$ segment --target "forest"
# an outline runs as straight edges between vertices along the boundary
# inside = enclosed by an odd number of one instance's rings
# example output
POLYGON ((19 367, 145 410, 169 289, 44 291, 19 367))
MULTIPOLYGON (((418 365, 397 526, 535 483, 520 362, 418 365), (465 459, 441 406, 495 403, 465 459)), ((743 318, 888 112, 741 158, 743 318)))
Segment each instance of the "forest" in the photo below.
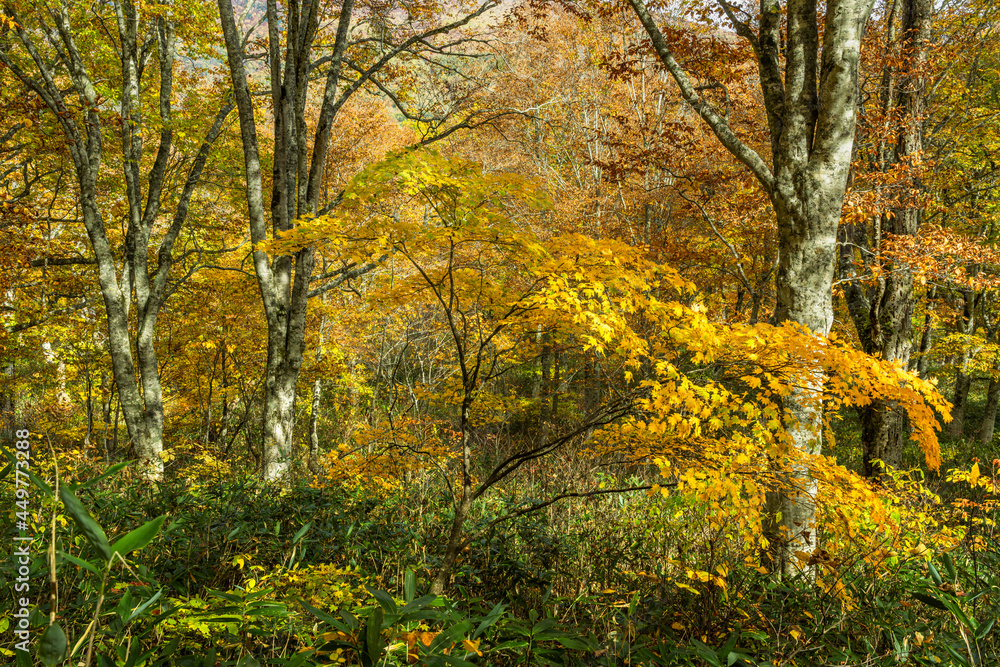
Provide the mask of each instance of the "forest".
POLYGON ((7 541, 0 563, 0 664, 89 667, 558 666, 866 667, 1000 664, 1000 544, 997 531, 1000 493, 1000 175, 1000 4, 986 0, 2 0, 0 18, 0 518, 7 541))

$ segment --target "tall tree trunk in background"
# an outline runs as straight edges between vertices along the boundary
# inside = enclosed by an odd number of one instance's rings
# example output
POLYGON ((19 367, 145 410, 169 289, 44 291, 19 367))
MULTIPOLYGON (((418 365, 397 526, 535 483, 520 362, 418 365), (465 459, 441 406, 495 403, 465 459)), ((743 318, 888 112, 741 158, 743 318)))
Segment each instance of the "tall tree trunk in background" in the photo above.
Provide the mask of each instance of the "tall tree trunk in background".
MULTIPOLYGON (((683 97, 710 127, 722 144, 752 171, 773 204, 779 235, 779 261, 776 282, 777 297, 776 320, 800 323, 822 338, 828 335, 833 322, 832 286, 836 259, 836 239, 851 160, 857 114, 858 72, 861 40, 874 0, 829 0, 823 21, 822 52, 816 2, 809 0, 787 0, 787 29, 782 30, 783 13, 779 0, 762 0, 758 30, 738 20, 728 3, 720 3, 741 36, 751 44, 757 61, 770 135, 772 162, 771 166, 732 132, 726 119, 719 115, 701 94, 676 59, 641 0, 630 0, 660 59, 676 81, 683 97)), ((781 472, 781 487, 769 494, 768 509, 775 565, 788 574, 796 568, 795 551, 813 552, 818 534, 814 527, 816 483, 805 468, 794 466, 781 472)), ((786 422, 795 448, 813 455, 821 451, 822 405, 815 395, 823 389, 824 375, 820 369, 806 370, 797 391, 785 399, 786 422)))
POLYGON ((949 437, 954 440, 964 437, 964 420, 968 395, 971 388, 971 378, 965 371, 961 365, 956 374, 953 398, 952 420, 949 425, 949 437))
POLYGON ((997 413, 1000 406, 1000 381, 996 377, 992 377, 989 385, 983 417, 978 435, 979 442, 984 446, 989 446, 992 442, 995 429, 995 425, 997 413))
MULTIPOLYGON (((318 429, 320 416, 323 381, 318 374, 313 383, 311 407, 309 421, 307 464, 308 469, 317 475, 321 474, 322 470, 319 460, 320 451, 318 429)), ((327 319, 325 315, 321 319, 319 326, 319 339, 315 357, 318 366, 324 358, 324 342, 326 337, 327 319)), ((325 305, 326 301, 325 294, 323 300, 325 305)))
POLYGON ((298 219, 318 213, 333 123, 344 102, 397 56, 418 49, 431 49, 430 38, 457 30, 496 5, 494 0, 488 0, 465 17, 407 38, 397 45, 383 43, 382 57, 367 70, 344 85, 341 79, 354 5, 352 0, 343 0, 331 51, 322 58, 327 68, 321 106, 314 134, 310 138, 305 113, 308 82, 319 74, 311 60, 321 21, 326 22, 327 6, 318 0, 289 0, 284 12, 279 12, 276 0, 268 0, 266 6, 274 146, 271 199, 265 202, 262 180, 259 145, 251 91, 248 82, 243 49, 246 42, 234 16, 232 0, 217 0, 239 118, 246 171, 246 191, 251 241, 255 244, 253 259, 267 324, 268 355, 264 378, 263 451, 263 476, 267 481, 287 480, 291 464, 296 386, 303 360, 308 299, 375 267, 373 262, 360 267, 346 262, 337 270, 325 272, 320 278, 336 280, 311 290, 315 257, 311 247, 272 257, 257 245, 292 227, 298 219))
POLYGON ((463 526, 473 501, 473 491, 471 469, 471 458, 469 408, 472 403, 475 387, 467 383, 461 407, 460 419, 462 475, 462 489, 453 506, 454 514, 442 561, 431 583, 430 593, 440 595, 453 571, 463 542, 463 526))
MULTIPOLYGON (((1000 406, 1000 375, 998 369, 998 360, 994 357, 991 369, 985 405, 977 436, 978 441, 985 446, 991 444, 994 433, 997 411, 1000 406)), ((981 318, 988 343, 996 345, 1000 336, 1000 320, 991 318, 991 305, 984 301, 980 307, 981 318)))
MULTIPOLYGON (((952 403, 953 405, 951 414, 952 420, 949 425, 949 436, 952 440, 962 438, 964 431, 964 419, 968 394, 971 387, 971 378, 967 373, 969 363, 971 359, 971 351, 970 346, 966 344, 963 348, 961 359, 957 369, 952 403)), ((965 290, 963 294, 964 306, 962 319, 959 328, 961 333, 971 337, 976 328, 975 312, 978 301, 977 295, 971 290, 965 290)))
POLYGON ((304 111, 311 64, 310 60, 320 21, 320 3, 314 0, 290 3, 287 16, 281 20, 275 0, 267 1, 268 54, 273 115, 274 153, 270 213, 266 215, 256 123, 244 60, 242 33, 236 24, 231 0, 217 0, 239 116, 246 171, 246 191, 255 269, 267 323, 268 354, 264 380, 263 433, 263 476, 268 481, 287 480, 291 462, 296 383, 303 359, 307 305, 314 264, 312 247, 270 258, 265 251, 256 247, 271 236, 290 229, 297 218, 317 212, 333 118, 343 101, 338 99, 338 85, 353 7, 353 0, 345 0, 341 10, 318 123, 313 140, 312 161, 309 165, 309 145, 304 111), (282 23, 286 23, 286 44, 282 45, 282 23))
POLYGON ((15 371, 15 365, 13 360, 4 363, 4 385, 0 391, 0 408, 2 423, 0 427, 0 435, 5 443, 13 442, 17 426, 16 419, 15 390, 13 382, 15 371))
POLYGON ((141 475, 154 480, 162 477, 163 401, 154 341, 158 314, 169 293, 167 281, 173 261, 172 249, 186 219, 190 202, 212 147, 232 106, 222 106, 191 164, 170 224, 156 251, 158 266, 151 272, 147 262, 151 252, 150 236, 161 209, 168 159, 174 150, 171 112, 175 47, 174 24, 168 15, 156 18, 154 25, 142 26, 151 36, 141 35, 139 10, 134 3, 112 2, 117 29, 116 51, 121 63, 120 113, 122 142, 122 167, 126 190, 127 213, 124 252, 118 259, 106 232, 98 181, 104 157, 101 113, 107 111, 78 45, 71 20, 90 10, 80 4, 39 5, 23 16, 8 4, 3 10, 17 28, 3 35, 0 62, 44 103, 63 130, 76 174, 82 218, 95 258, 80 262, 95 264, 108 322, 108 341, 120 405, 141 475), (142 77, 151 54, 156 53, 159 65, 158 113, 159 147, 145 180, 142 176, 142 77), (133 296, 136 335, 131 336, 129 320, 133 296))
POLYGON ((106 370, 102 370, 101 375, 101 406, 103 422, 102 433, 102 452, 107 462, 112 462, 114 454, 111 443, 112 431, 111 407, 113 402, 111 381, 106 370))
POLYGON ((309 470, 315 474, 320 474, 321 470, 319 463, 319 446, 318 425, 321 402, 322 390, 322 380, 317 377, 314 381, 310 416, 309 431, 308 455, 307 464, 309 470))
MULTIPOLYGON (((887 140, 880 141, 875 158, 877 170, 885 172, 918 158, 923 148, 923 120, 926 90, 926 73, 930 36, 932 0, 894 0, 888 19, 885 49, 893 56, 883 72, 880 97, 882 117, 898 116, 900 125, 894 146, 887 140)), ((914 304, 913 271, 909 264, 881 255, 879 246, 886 236, 911 237, 916 234, 921 214, 919 201, 913 201, 908 205, 876 218, 872 247, 881 260, 881 270, 873 287, 867 291, 857 280, 849 282, 847 299, 864 352, 873 356, 908 367, 912 349, 914 304)), ((862 429, 863 471, 866 477, 877 477, 888 469, 901 467, 904 443, 908 440, 906 414, 892 403, 876 399, 868 406, 858 408, 862 429)), ((918 177, 911 185, 915 195, 922 187, 918 177)), ((853 248, 846 259, 853 260, 853 248)))
POLYGON ((925 311, 923 328, 922 328, 918 352, 915 361, 911 356, 910 370, 915 370, 921 379, 927 379, 929 374, 929 363, 928 354, 932 345, 934 329, 933 326, 933 317, 931 311, 931 302, 936 298, 937 292, 936 287, 932 287, 927 293, 925 297, 925 311))

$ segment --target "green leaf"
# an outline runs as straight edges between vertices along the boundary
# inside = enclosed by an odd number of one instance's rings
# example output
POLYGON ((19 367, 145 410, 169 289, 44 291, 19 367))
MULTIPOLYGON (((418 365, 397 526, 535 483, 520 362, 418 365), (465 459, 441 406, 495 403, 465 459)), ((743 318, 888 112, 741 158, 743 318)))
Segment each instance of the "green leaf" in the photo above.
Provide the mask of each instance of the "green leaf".
POLYGON ((912 593, 913 597, 932 607, 942 610, 947 610, 947 607, 939 600, 926 594, 914 592, 912 593))
POLYGON ((141 615, 152 605, 159 599, 162 593, 162 587, 147 601, 136 608, 127 619, 126 624, 130 622, 141 615))
POLYGON ((943 599, 942 601, 948 609, 956 618, 960 622, 967 628, 975 632, 977 628, 976 622, 969 618, 956 600, 948 599, 943 599))
POLYGON ((90 515, 82 503, 67 486, 60 486, 60 497, 67 511, 90 542, 105 561, 110 561, 112 557, 112 552, 106 535, 102 528, 90 515))
POLYGON ((429 606, 437 600, 437 595, 429 594, 413 600, 398 610, 400 614, 404 615, 421 610, 429 606))
POLYGON ((292 544, 297 544, 308 531, 312 526, 312 520, 304 525, 297 531, 293 537, 292 544))
POLYGON ((77 557, 61 551, 57 551, 59 557, 98 576, 100 576, 99 570, 92 564, 84 560, 77 557))
POLYGON ((692 639, 692 644, 695 646, 694 651, 697 655, 714 667, 722 667, 721 661, 713 649, 696 639, 692 639))
POLYGON ((365 587, 368 591, 376 600, 382 609, 386 612, 392 614, 397 613, 397 608, 394 600, 389 594, 383 591, 371 588, 366 585, 365 587))
POLYGON ((154 663, 152 667, 159 667, 168 663, 174 659, 174 654, 178 649, 181 637, 174 637, 160 652, 160 658, 154 663))
POLYGON ((739 637, 739 633, 733 633, 728 640, 719 651, 719 654, 723 654, 730 655, 734 650, 739 637))
POLYGON ((988 621, 983 623, 976 631, 975 635, 977 640, 983 640, 993 627, 996 619, 994 617, 988 621))
POLYGON ((284 663, 283 667, 298 667, 304 663, 309 658, 313 656, 313 652, 308 650, 306 651, 302 651, 295 654, 284 663))
POLYGON ((119 553, 123 558, 132 551, 143 548, 150 543, 160 530, 167 515, 161 515, 132 531, 114 543, 111 548, 113 552, 119 553))
POLYGON ((404 598, 405 602, 409 603, 416 597, 416 579, 414 571, 411 569, 407 568, 404 577, 404 598))
POLYGON ((965 657, 960 654, 949 644, 945 643, 944 645, 947 651, 957 660, 959 664, 967 666, 973 664, 965 657))
POLYGON ((383 643, 381 632, 381 628, 384 618, 383 608, 379 607, 374 607, 367 620, 365 644, 365 652, 362 653, 362 661, 365 662, 364 658, 367 657, 368 665, 373 665, 380 659, 382 651, 383 643))
POLYGON ((505 609, 505 605, 502 603, 498 603, 489 613, 480 624, 472 635, 473 640, 477 638, 489 627, 496 623, 496 622, 502 615, 505 609))
POLYGON ((126 589, 122 596, 116 608, 116 613, 118 614, 120 621, 124 624, 132 608, 133 600, 130 590, 126 589))
POLYGON ((535 635, 543 633, 557 625, 558 621, 554 618, 547 618, 539 621, 533 626, 531 632, 535 635))
POLYGON ((102 480, 116 473, 129 464, 129 462, 125 461, 113 465, 108 468, 102 473, 87 481, 79 484, 75 487, 77 492, 90 487, 102 480))
POLYGON ((52 623, 44 632, 40 640, 37 655, 38 660, 47 667, 52 667, 61 662, 65 657, 68 645, 67 638, 58 623, 52 623))
POLYGON ((585 651, 592 650, 595 648, 589 643, 579 638, 567 637, 561 637, 554 640, 568 649, 584 650, 585 651))
POLYGON ((519 650, 529 647, 529 642, 524 640, 509 640, 490 647, 489 652, 498 652, 506 649, 519 650))
POLYGON ((428 652, 433 653, 439 653, 453 644, 458 644, 461 640, 472 628, 472 623, 469 621, 463 621, 453 626, 445 629, 435 636, 428 648, 428 652))
POLYGON ((944 553, 941 558, 943 564, 948 573, 950 581, 954 582, 957 581, 957 572, 952 558, 950 554, 944 553))
POLYGON ((240 604, 243 600, 240 596, 230 593, 215 590, 211 589, 206 589, 209 594, 229 601, 235 603, 240 604))
POLYGON ((934 582, 938 586, 942 586, 944 582, 939 572, 933 563, 928 563, 928 569, 931 576, 934 582))
POLYGON ((357 617, 355 617, 349 610, 342 608, 337 611, 350 630, 346 634, 351 634, 358 629, 360 624, 357 617))
POLYGON ((299 603, 308 611, 322 621, 329 625, 334 626, 340 622, 339 620, 328 614, 314 607, 304 600, 299 598, 299 603))

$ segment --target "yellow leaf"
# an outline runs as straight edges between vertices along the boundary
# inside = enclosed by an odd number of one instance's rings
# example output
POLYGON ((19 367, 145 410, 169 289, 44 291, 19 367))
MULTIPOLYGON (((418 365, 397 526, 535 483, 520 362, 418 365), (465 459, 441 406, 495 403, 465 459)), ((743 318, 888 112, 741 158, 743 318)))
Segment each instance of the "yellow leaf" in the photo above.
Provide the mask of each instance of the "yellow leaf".
POLYGON ((679 631, 683 631, 686 627, 680 623, 675 621, 671 625, 671 627, 675 630, 679 631))
POLYGON ((480 656, 484 654, 478 649, 481 641, 480 639, 472 640, 467 639, 463 639, 462 643, 465 649, 469 652, 473 652, 480 656))
POLYGON ((970 485, 975 485, 980 476, 980 471, 979 466, 977 461, 972 467, 969 474, 969 481, 970 485))

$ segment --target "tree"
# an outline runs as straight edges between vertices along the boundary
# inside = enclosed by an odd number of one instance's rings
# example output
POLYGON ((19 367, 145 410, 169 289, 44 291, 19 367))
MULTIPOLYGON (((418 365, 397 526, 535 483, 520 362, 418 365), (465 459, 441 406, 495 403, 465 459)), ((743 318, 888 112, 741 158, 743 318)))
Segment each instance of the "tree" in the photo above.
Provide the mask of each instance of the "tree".
MULTIPOLYGON (((856 122, 858 74, 861 42, 874 0, 830 0, 821 16, 814 0, 762 0, 754 31, 750 13, 724 0, 718 1, 727 18, 754 50, 769 132, 771 164, 733 131, 724 113, 719 112, 677 59, 643 0, 629 0, 663 65, 674 78, 685 101, 694 108, 724 146, 752 172, 772 203, 778 229, 779 258, 776 279, 776 320, 800 323, 820 338, 829 334, 833 321, 832 285, 836 260, 836 236, 850 167, 856 122), (787 19, 787 29, 782 31, 783 18, 787 19)), ((813 552, 818 541, 813 525, 815 485, 806 469, 794 466, 784 471, 789 482, 785 487, 799 492, 775 492, 769 499, 769 509, 773 517, 772 535, 779 544, 774 556, 785 572, 793 568, 792 552, 813 552)), ((808 398, 822 392, 823 374, 817 370, 799 389, 785 398, 784 407, 791 435, 791 445, 802 452, 818 453, 821 449, 822 405, 808 398)))
MULTIPOLYGON (((71 258, 63 263, 95 264, 108 322, 108 340, 116 385, 130 439, 143 474, 155 480, 162 474, 163 400, 155 342, 157 317, 174 287, 169 281, 176 243, 187 220, 193 196, 212 148, 233 105, 223 102, 189 166, 168 223, 165 217, 173 153, 179 148, 175 133, 174 94, 175 59, 177 50, 176 9, 160 4, 152 15, 143 16, 140 8, 128 0, 111 4, 112 16, 100 15, 108 6, 86 7, 64 1, 55 6, 19 2, 4 4, 5 24, 0 41, 0 63, 10 70, 23 86, 41 100, 64 133, 77 181, 80 214, 94 257, 71 258), (118 193, 106 191, 101 172, 107 160, 104 135, 121 132, 121 179, 125 182, 125 235, 120 240, 106 220, 113 215, 111 201, 118 193), (155 157, 144 175, 144 140, 151 131, 159 134, 155 157), (91 24, 116 25, 111 43, 93 43, 99 33, 91 24), (118 70, 109 86, 91 72, 108 68, 113 64, 118 70), (156 112, 151 113, 144 92, 153 88, 156 112), (133 297, 136 333, 130 334, 129 318, 133 297), (111 95, 119 113, 109 111, 106 98, 111 95), (149 253, 155 248, 156 267, 149 266, 149 253), (155 53, 158 68, 146 68, 155 53), (113 52, 113 63, 100 57, 113 52), (158 246, 152 239, 161 234, 158 246)), ((198 96, 187 90, 192 103, 198 96)))
MULTIPOLYGON (((891 4, 885 22, 885 42, 882 47, 881 72, 877 73, 877 91, 868 98, 875 102, 866 110, 862 159, 876 175, 857 173, 854 179, 856 189, 880 190, 869 183, 889 179, 889 200, 867 208, 876 210, 873 216, 853 217, 842 226, 841 272, 849 277, 845 297, 863 349, 874 356, 908 366, 913 345, 914 271, 907 257, 885 252, 887 239, 904 244, 917 233, 924 206, 921 175, 930 77, 928 72, 933 4, 928 0, 899 0, 891 4), (858 248, 866 265, 871 257, 880 264, 866 287, 854 273, 855 255, 858 248), (872 221, 870 234, 866 221, 872 221)), ((860 409, 864 473, 871 478, 900 465, 907 436, 905 416, 892 405, 876 402, 860 409)))
POLYGON ((372 32, 352 38, 352 31, 365 31, 355 21, 353 0, 342 2, 328 53, 313 59, 316 40, 326 36, 326 5, 319 0, 291 0, 280 12, 276 0, 270 0, 266 6, 267 55, 274 149, 270 201, 265 200, 260 143, 245 50, 249 36, 242 33, 235 19, 232 0, 218 0, 232 83, 239 115, 246 171, 246 190, 250 235, 255 246, 253 260, 267 323, 268 359, 264 377, 264 479, 273 480, 286 478, 290 465, 297 379, 303 363, 308 299, 373 268, 375 264, 357 265, 346 262, 314 277, 315 256, 311 247, 299 248, 292 254, 269 255, 260 244, 294 227, 295 221, 321 213, 321 200, 328 197, 324 180, 333 124, 345 101, 366 85, 375 85, 404 111, 405 103, 392 93, 384 70, 406 57, 422 58, 431 62, 451 56, 463 42, 454 38, 459 30, 497 5, 494 0, 487 0, 462 18, 434 26, 432 11, 403 12, 408 19, 396 24, 389 6, 366 8, 372 32), (318 119, 311 129, 306 117, 309 83, 326 67, 318 119), (358 72, 352 80, 344 71, 358 72))

